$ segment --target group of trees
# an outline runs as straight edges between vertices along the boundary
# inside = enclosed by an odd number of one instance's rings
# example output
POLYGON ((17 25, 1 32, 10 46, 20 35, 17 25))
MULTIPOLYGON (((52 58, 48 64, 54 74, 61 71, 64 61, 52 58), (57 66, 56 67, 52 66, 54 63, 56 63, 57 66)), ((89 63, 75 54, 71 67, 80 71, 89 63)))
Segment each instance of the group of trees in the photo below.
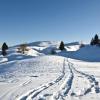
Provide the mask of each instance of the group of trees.
MULTIPOLYGON (((22 44, 17 48, 19 53, 23 53, 24 55, 25 51, 29 50, 27 48, 27 44, 22 44)), ((1 48, 2 48, 1 54, 4 56, 8 55, 7 54, 8 45, 4 42, 1 48)))
MULTIPOLYGON (((100 45, 100 40, 98 35, 96 34, 94 37, 94 39, 93 37, 90 43, 90 45, 100 45)), ((64 43, 62 40, 59 47, 60 50, 65 50, 64 43)), ((80 49, 81 48, 85 46, 82 42, 80 45, 80 49)))
POLYGON ((98 35, 96 34, 94 37, 94 39, 93 37, 90 43, 90 45, 100 45, 100 40, 98 35))
MULTIPOLYGON (((93 37, 90 43, 90 45, 100 45, 100 40, 97 34, 94 36, 94 39, 93 37)), ((29 50, 27 48, 27 44, 21 44, 18 49, 18 53, 19 52, 24 54, 25 52, 25 51, 29 50)), ((3 56, 7 55, 7 53, 8 45, 4 42, 2 46, 2 52, 1 52, 3 56)), ((60 51, 65 50, 65 46, 63 41, 62 40, 59 46, 59 50, 62 50, 60 51)), ((80 48, 85 46, 82 44, 81 43, 80 48)), ((54 53, 54 50, 51 52, 54 53)))
MULTIPOLYGON (((21 44, 17 49, 19 50, 17 52, 25 54, 25 51, 28 51, 27 46, 27 44, 21 44)), ((4 56, 8 55, 7 54, 8 45, 4 42, 2 46, 2 50, 1 54, 4 56)), ((64 50, 65 50, 64 43, 65 42, 61 41, 59 48, 61 51, 64 50)), ((52 54, 55 54, 55 52, 56 51, 52 50, 52 54)))

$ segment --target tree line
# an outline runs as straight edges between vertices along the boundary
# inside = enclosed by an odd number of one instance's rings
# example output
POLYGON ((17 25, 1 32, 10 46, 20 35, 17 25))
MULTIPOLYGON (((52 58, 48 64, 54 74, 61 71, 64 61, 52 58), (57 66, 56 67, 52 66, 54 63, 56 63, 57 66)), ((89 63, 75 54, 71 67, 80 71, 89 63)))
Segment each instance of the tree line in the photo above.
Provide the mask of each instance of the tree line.
POLYGON ((91 40, 90 45, 100 45, 100 40, 98 35, 96 34, 91 40))
MULTIPOLYGON (((91 39, 90 44, 91 45, 99 45, 100 47, 100 40, 98 35, 97 34, 91 39)), ((28 51, 27 46, 27 44, 22 44, 18 47, 20 48, 17 48, 19 53, 23 53, 24 55, 25 51, 28 51)), ((2 46, 2 50, 1 54, 4 56, 8 55, 7 54, 8 45, 4 42, 2 46)), ((63 51, 64 49, 65 51, 65 45, 63 41, 61 41, 59 46, 59 50, 63 51)), ((85 46, 82 42, 80 45, 80 49, 81 48, 85 46)), ((52 55, 53 54, 56 52, 52 51, 52 55)))
MULTIPOLYGON (((95 45, 100 46, 100 40, 98 35, 96 33, 95 36, 91 39, 90 44, 91 46, 95 45)), ((65 47, 63 46, 65 46, 63 41, 61 41, 59 48, 61 50, 65 50, 65 47)), ((80 45, 80 49, 81 48, 85 46, 82 42, 80 45)))

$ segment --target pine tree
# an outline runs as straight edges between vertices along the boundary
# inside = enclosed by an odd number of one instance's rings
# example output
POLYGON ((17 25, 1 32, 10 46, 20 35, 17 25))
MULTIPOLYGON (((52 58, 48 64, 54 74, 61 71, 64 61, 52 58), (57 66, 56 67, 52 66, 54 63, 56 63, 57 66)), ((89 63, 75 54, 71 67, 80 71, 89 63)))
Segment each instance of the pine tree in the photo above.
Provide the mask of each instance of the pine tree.
POLYGON ((92 37, 90 44, 90 45, 94 45, 94 39, 92 37))
POLYGON ((93 37, 90 43, 90 45, 99 45, 100 44, 100 40, 97 34, 94 36, 94 39, 93 37))
POLYGON ((2 51, 2 55, 5 56, 7 55, 7 52, 6 51, 2 51))
POLYGON ((6 49, 7 50, 8 49, 8 45, 4 42, 2 46, 2 54, 3 56, 7 55, 6 49))
POLYGON ((96 34, 94 38, 94 44, 96 44, 94 45, 99 44, 99 38, 97 34, 96 34))
POLYGON ((62 40, 59 47, 60 50, 64 50, 65 49, 64 46, 64 42, 62 40))

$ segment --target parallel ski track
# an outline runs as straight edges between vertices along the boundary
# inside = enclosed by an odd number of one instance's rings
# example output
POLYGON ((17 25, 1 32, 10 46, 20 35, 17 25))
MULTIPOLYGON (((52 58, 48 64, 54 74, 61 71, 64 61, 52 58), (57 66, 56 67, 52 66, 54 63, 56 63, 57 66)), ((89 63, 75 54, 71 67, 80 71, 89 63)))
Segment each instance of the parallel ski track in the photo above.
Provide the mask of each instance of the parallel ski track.
POLYGON ((66 97, 71 89, 73 82, 74 76, 76 73, 79 74, 88 80, 90 84, 90 87, 85 90, 84 93, 80 94, 81 95, 74 94, 74 96, 83 96, 91 92, 92 87, 93 88, 95 89, 95 93, 100 93, 100 90, 99 83, 93 75, 90 75, 83 72, 79 71, 75 69, 75 65, 67 58, 67 60, 64 59, 63 68, 62 74, 55 80, 49 83, 45 84, 44 84, 41 86, 35 89, 29 91, 25 94, 24 94, 15 100, 35 100, 33 99, 43 91, 47 89, 55 84, 59 82, 64 78, 65 78, 60 86, 60 88, 56 93, 56 94, 54 93, 51 95, 50 100, 65 100, 64 98, 66 97), (66 74, 65 70, 66 72, 66 68, 67 67, 68 67, 69 73, 69 74, 67 77, 66 74), (66 63, 69 65, 67 66, 64 64, 66 63))
POLYGON ((63 67, 62 74, 55 80, 46 84, 44 84, 41 86, 35 89, 29 91, 16 99, 17 100, 32 100, 39 94, 43 91, 50 87, 51 86, 52 86, 62 80, 65 75, 65 66, 64 62, 65 64, 65 60, 64 58, 63 67))
MULTIPOLYGON (((75 66, 73 63, 68 60, 67 60, 70 65, 70 66, 74 73, 75 72, 79 74, 85 78, 90 82, 90 87, 85 90, 84 93, 80 94, 80 96, 83 96, 91 92, 92 88, 94 88, 95 92, 95 93, 99 93, 100 91, 99 83, 93 75, 90 75, 80 71, 76 70, 74 66, 75 66)), ((77 94, 74 95, 79 96, 77 94)))

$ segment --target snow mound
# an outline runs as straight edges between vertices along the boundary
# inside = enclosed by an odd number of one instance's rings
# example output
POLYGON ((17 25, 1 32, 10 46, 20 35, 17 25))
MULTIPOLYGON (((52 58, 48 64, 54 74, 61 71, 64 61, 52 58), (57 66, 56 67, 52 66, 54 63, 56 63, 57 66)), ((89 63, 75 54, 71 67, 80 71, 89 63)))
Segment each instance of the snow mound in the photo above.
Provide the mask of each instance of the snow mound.
POLYGON ((75 51, 79 50, 79 45, 74 45, 72 46, 68 46, 66 47, 67 51, 75 51))
POLYGON ((0 63, 7 62, 9 60, 7 58, 3 57, 0 58, 0 63))
POLYGON ((65 44, 65 47, 67 51, 77 51, 79 49, 80 43, 78 42, 73 42, 65 44))
POLYGON ((41 52, 48 55, 48 54, 52 54, 53 49, 54 50, 58 50, 56 49, 58 48, 52 46, 48 47, 42 50, 41 52))
POLYGON ((100 61, 100 54, 99 56, 100 52, 100 47, 98 46, 94 46, 86 45, 85 47, 81 48, 80 49, 76 51, 71 54, 71 58, 77 59, 79 60, 90 61, 94 61, 92 62, 98 61, 96 62, 100 61))
POLYGON ((77 45, 81 44, 78 42, 73 42, 65 44, 65 46, 70 46, 77 45))
POLYGON ((40 53, 35 50, 30 48, 27 52, 26 54, 32 56, 37 56, 42 55, 40 53))

